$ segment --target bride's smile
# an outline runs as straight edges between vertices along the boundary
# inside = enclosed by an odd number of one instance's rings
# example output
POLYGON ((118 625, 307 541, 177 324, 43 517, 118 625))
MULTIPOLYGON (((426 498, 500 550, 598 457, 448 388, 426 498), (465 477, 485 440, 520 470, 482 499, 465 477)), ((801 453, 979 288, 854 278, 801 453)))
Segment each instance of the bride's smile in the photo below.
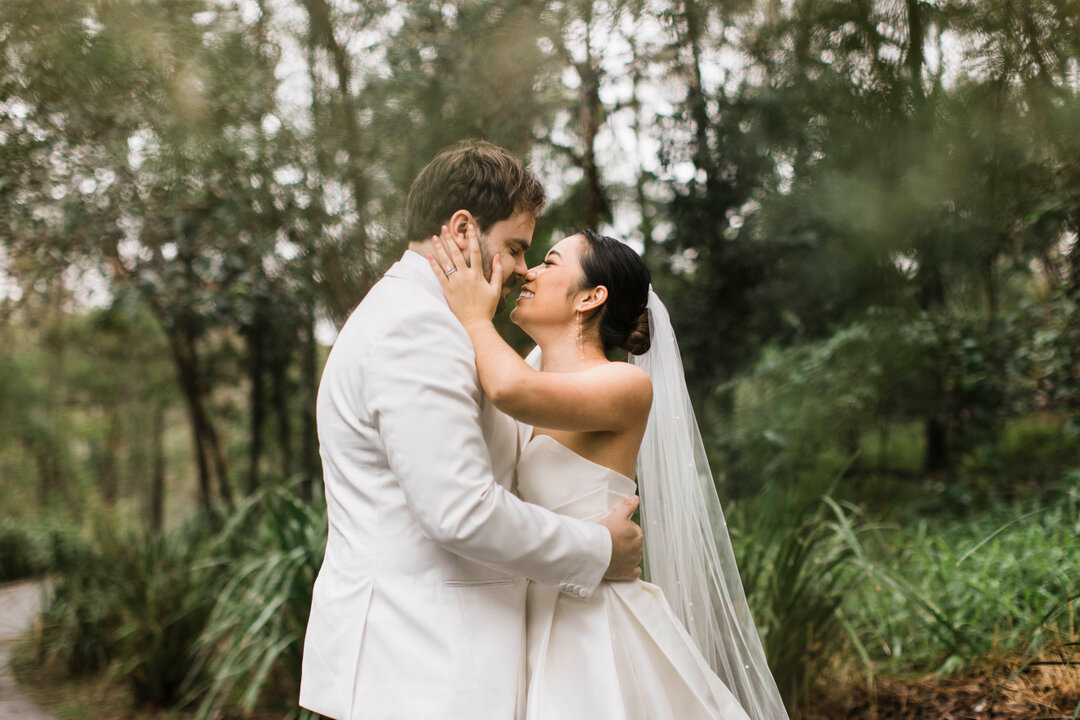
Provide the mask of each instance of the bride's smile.
POLYGON ((539 341, 534 332, 556 327, 576 329, 580 303, 589 294, 589 290, 583 287, 582 277, 583 273, 579 258, 582 235, 572 235, 558 242, 547 254, 542 263, 528 270, 514 309, 511 313, 511 320, 539 341))

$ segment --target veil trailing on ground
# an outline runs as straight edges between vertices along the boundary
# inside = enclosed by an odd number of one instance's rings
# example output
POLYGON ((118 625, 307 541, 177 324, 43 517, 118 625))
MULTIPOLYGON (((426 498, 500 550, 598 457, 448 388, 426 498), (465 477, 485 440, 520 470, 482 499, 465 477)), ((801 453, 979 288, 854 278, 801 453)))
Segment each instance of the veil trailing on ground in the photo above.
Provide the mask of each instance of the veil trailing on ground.
POLYGON ((653 386, 653 402, 637 463, 638 488, 645 545, 644 553, 646 577, 660 588, 711 667, 735 695, 752 720, 786 720, 788 716, 771 673, 746 600, 726 524, 687 389, 679 349, 666 308, 650 286, 648 301, 651 347, 643 356, 631 356, 629 361, 647 371, 653 386))

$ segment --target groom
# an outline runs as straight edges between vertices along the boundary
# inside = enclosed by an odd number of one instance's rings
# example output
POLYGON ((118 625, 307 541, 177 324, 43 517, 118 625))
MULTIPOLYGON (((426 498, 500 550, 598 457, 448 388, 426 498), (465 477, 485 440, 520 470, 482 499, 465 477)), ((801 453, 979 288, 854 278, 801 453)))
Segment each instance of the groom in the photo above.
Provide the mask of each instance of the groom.
POLYGON ((467 141, 441 152, 415 179, 406 202, 406 229, 411 248, 370 291, 343 327, 326 363, 318 395, 317 417, 330 529, 324 561, 316 581, 304 650, 300 705, 337 719, 512 720, 524 711, 526 577, 587 599, 604 577, 615 580, 637 578, 642 532, 629 519, 637 504, 634 497, 599 525, 569 518, 519 500, 511 491, 518 454, 516 423, 490 405, 479 386, 470 339, 449 309, 424 254, 444 224, 463 247, 466 227, 475 223, 485 244, 486 273, 496 253, 508 279, 503 298, 526 271, 524 256, 545 198, 540 182, 508 152, 487 142, 467 141))

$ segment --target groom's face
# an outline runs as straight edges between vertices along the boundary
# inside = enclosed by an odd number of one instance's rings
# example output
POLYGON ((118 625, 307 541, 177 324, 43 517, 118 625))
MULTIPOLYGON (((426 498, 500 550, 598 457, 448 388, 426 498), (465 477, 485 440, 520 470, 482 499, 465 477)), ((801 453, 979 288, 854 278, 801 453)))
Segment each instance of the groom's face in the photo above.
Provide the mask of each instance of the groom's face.
POLYGON ((525 263, 525 253, 531 244, 535 226, 535 216, 527 212, 521 212, 493 224, 486 233, 480 233, 481 248, 484 259, 484 274, 490 281, 491 269, 491 259, 498 253, 505 280, 497 312, 501 312, 505 307, 508 295, 517 285, 528 269, 525 263))

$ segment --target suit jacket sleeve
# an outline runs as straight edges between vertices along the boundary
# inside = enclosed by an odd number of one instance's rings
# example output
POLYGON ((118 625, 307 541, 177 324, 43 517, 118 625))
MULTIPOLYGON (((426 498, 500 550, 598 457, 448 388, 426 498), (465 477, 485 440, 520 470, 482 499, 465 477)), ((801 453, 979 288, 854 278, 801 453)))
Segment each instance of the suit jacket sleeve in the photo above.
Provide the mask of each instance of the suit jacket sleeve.
POLYGON ((606 527, 560 515, 522 501, 494 480, 489 452, 482 433, 480 419, 480 389, 471 341, 450 313, 430 310, 413 315, 408 323, 388 329, 363 367, 363 393, 386 450, 389 464, 425 534, 444 548, 477 562, 549 585, 581 597, 588 597, 600 583, 610 561, 611 539, 606 527))

